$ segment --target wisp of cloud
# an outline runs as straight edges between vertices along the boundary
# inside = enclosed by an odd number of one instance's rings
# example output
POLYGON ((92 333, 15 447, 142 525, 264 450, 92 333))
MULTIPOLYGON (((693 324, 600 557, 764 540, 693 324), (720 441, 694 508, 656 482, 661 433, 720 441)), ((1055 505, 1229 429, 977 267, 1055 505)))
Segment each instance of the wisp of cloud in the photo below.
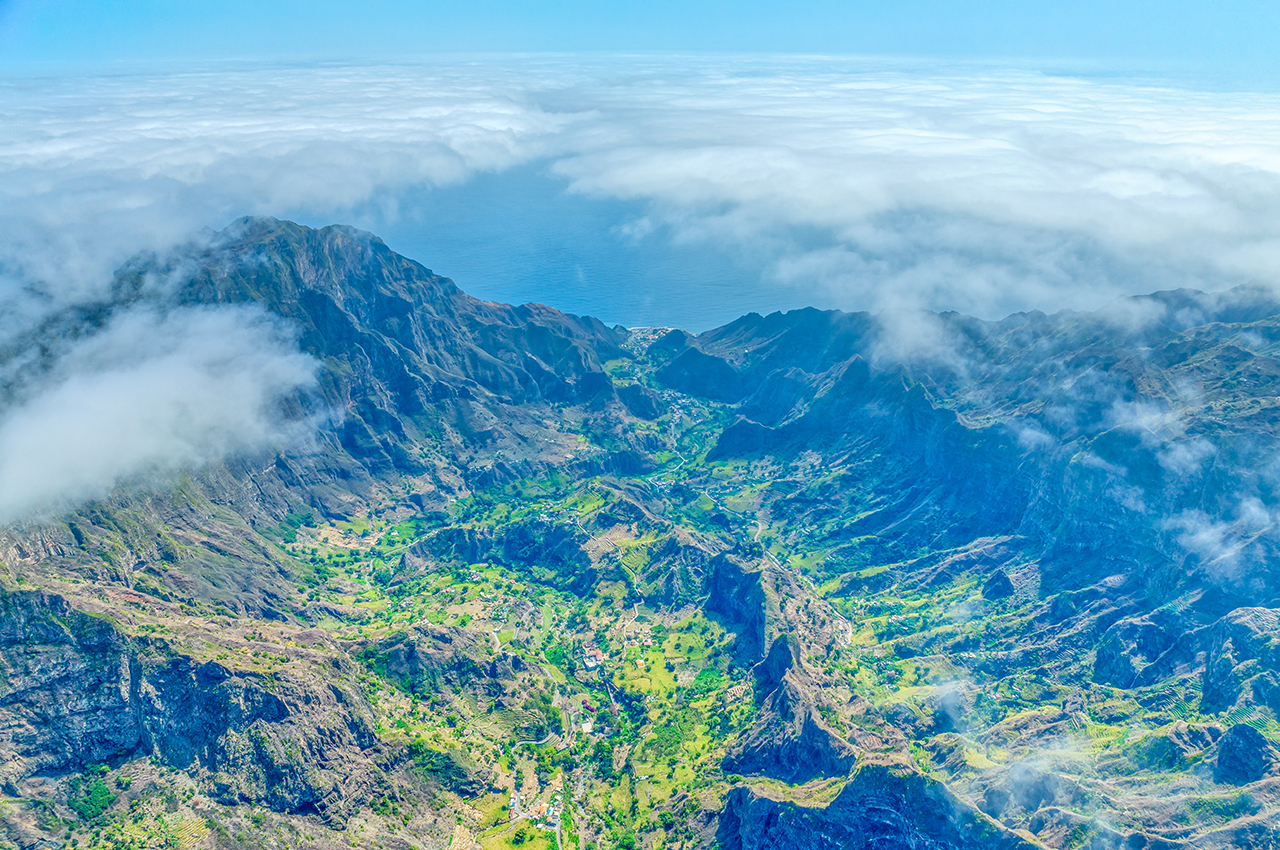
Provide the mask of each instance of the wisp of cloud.
POLYGON ((100 332, 71 346, 41 383, 0 418, 0 523, 57 512, 84 500, 105 496, 119 482, 201 466, 234 454, 275 448, 296 437, 276 404, 282 395, 313 385, 317 361, 299 352, 287 328, 255 307, 185 308, 165 315, 140 309, 123 313, 100 332))

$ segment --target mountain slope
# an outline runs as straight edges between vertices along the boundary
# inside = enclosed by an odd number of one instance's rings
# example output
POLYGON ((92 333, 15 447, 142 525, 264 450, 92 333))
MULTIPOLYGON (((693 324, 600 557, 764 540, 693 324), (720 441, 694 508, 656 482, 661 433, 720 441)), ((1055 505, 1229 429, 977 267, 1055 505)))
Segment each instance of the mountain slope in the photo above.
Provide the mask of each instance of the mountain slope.
POLYGON ((316 381, 273 401, 286 443, 119 488, 107 498, 6 530, 0 748, 7 834, 17 846, 137 847, 524 846, 1258 847, 1280 835, 1275 466, 1280 306, 1265 290, 1157 293, 1090 314, 1025 314, 990 323, 955 315, 876 316, 810 310, 746 317, 708 333, 615 328, 543 307, 483 303, 358 230, 246 218, 207 242, 166 257, 138 257, 118 273, 111 299, 59 315, 5 353, 6 398, 17 401, 74 340, 92 339, 121 315, 251 307, 285 322, 316 367, 316 381))

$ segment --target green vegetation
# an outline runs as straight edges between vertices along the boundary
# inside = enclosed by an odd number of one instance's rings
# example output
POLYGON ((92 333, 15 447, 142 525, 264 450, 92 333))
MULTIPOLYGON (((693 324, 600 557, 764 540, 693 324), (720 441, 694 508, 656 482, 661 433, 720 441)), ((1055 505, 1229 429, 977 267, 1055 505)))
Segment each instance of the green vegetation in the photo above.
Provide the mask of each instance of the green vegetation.
MULTIPOLYGON (((230 608, 234 588, 254 577, 210 569, 217 592, 202 600, 182 590, 209 562, 200 542, 164 531, 144 536, 162 565, 135 569, 128 517, 69 523, 67 533, 87 548, 92 528, 114 527, 94 553, 94 576, 128 576, 130 593, 96 586, 82 591, 95 604, 129 606, 122 627, 154 648, 167 641, 274 686, 287 671, 314 665, 362 693, 392 770, 404 767, 405 793, 381 785, 351 822, 350 842, 390 847, 427 823, 453 822, 486 848, 553 848, 558 824, 562 847, 689 848, 698 811, 718 807, 733 785, 746 781, 808 805, 835 799, 843 776, 785 781, 737 760, 745 735, 788 706, 798 711, 806 735, 856 742, 861 753, 901 763, 995 810, 1007 785, 1036 789, 1061 817, 1051 828, 1084 847, 1098 822, 1144 832, 1144 808, 1126 797, 1159 798, 1187 830, 1252 816, 1268 803, 1259 795, 1214 790, 1214 740, 1236 722, 1280 739, 1274 709, 1249 701, 1275 684, 1260 678, 1216 707, 1201 675, 1098 673, 1105 648, 1096 641, 1129 609, 1112 603, 1113 563, 1100 556, 1076 587, 1051 574, 1009 526, 993 535, 967 512, 982 507, 965 482, 934 482, 908 494, 899 475, 917 475, 922 443, 903 454, 871 439, 824 454, 812 433, 773 454, 716 449, 738 411, 662 387, 653 363, 639 356, 605 364, 617 390, 642 388, 657 400, 652 422, 621 414, 609 395, 587 406, 552 406, 543 427, 448 448, 430 431, 378 445, 392 462, 329 518, 296 508, 250 529, 202 505, 253 545, 217 564, 268 558, 273 585, 261 594, 262 620, 230 608), (786 690, 770 693, 782 671, 756 665, 785 633, 797 656, 786 690), (945 486, 964 492, 961 509, 940 505, 945 486)), ((183 847, 212 832, 221 848, 248 846, 229 828, 182 800, 161 800, 173 777, 159 774, 133 786, 131 777, 98 771, 67 780, 66 811, 50 802, 46 820, 89 848, 183 847), (130 794, 151 787, 146 806, 130 794)), ((943 405, 917 385, 909 399, 893 395, 911 380, 897 375, 885 396, 925 418, 943 405)), ((1144 578, 1144 590, 1171 612, 1170 569, 1144 578)), ((956 451, 953 416, 929 452, 956 451)), ((269 830, 273 815, 252 808, 245 829, 269 830)), ((783 738, 798 725, 790 715, 761 735, 783 738)), ((1130 445, 1098 446, 1118 465, 1130 445)), ((1144 623, 1133 644, 1164 639, 1144 623)), ((920 439, 912 419, 893 438, 920 439)), ((277 845, 294 850, 308 841, 288 834, 277 845)), ((1008 821, 1029 830, 1032 822, 1015 811, 1008 821)), ((1157 476, 1159 463, 1133 472, 1157 476)))
POLYGON ((68 807, 84 821, 94 821, 103 815, 115 800, 115 796, 110 790, 100 774, 105 773, 105 768, 93 769, 84 777, 73 777, 68 784, 68 807))

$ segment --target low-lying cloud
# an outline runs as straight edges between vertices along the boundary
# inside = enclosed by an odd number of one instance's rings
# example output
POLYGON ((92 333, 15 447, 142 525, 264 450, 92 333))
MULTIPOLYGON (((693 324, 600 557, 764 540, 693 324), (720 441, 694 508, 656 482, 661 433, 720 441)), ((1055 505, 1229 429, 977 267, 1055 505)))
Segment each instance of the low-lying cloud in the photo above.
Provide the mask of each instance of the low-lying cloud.
POLYGON ((482 86, 462 73, 398 72, 394 69, 271 69, 86 78, 11 80, 0 85, 0 228, 0 298, 18 304, 35 288, 41 301, 55 307, 96 295, 109 282, 111 271, 138 250, 162 250, 204 227, 220 228, 236 216, 308 209, 337 216, 370 202, 392 215, 397 191, 408 185, 445 185, 463 180, 479 171, 507 168, 539 154, 538 138, 561 128, 564 119, 515 102, 498 87, 482 86))
POLYGON ((624 115, 628 128, 567 154, 552 166, 578 191, 651 202, 650 225, 659 220, 675 238, 730 240, 759 253, 768 273, 782 285, 832 290, 849 306, 949 309, 992 316, 1019 309, 1098 306, 1113 295, 1186 285, 1216 288, 1247 279, 1274 281, 1280 268, 1280 230, 1259 213, 1280 206, 1280 111, 1274 98, 1189 92, 995 70, 944 68, 914 71, 806 63, 785 66, 746 63, 743 67, 688 68, 683 75, 635 77, 629 84, 593 89, 596 110, 613 128, 624 115))
POLYGON ((198 467, 234 454, 276 448, 296 439, 302 423, 288 423, 278 404, 283 396, 313 386, 317 361, 299 352, 289 330, 257 308, 184 308, 165 315, 141 309, 122 314, 97 334, 70 346, 39 384, 27 387, 21 399, 0 417, 0 523, 63 510, 81 501, 104 496, 119 482, 198 467))
POLYGON ((396 220, 406 190, 463 183, 476 174, 541 163, 573 193, 638 203, 644 211, 622 230, 631 238, 714 244, 746 255, 769 284, 851 308, 929 308, 996 316, 1012 310, 1098 307, 1115 296, 1185 285, 1217 289, 1246 280, 1276 281, 1280 272, 1280 100, 1273 95, 1206 93, 973 66, 922 66, 837 60, 643 58, 581 61, 569 57, 368 67, 220 68, 212 71, 73 79, 10 80, 0 91, 6 120, 0 126, 0 223, 6 231, 0 266, 10 285, 39 281, 53 298, 93 285, 132 250, 165 245, 204 225, 218 227, 240 214, 300 211, 369 226, 396 220))
MULTIPOLYGON (((577 196, 627 202, 638 211, 619 236, 728 250, 759 269, 762 285, 778 288, 780 306, 807 300, 904 316, 926 307, 993 317, 1015 310, 1097 307, 1118 295, 1189 285, 1217 290, 1249 279, 1272 285, 1280 273, 1280 99, 1256 94, 1212 94, 992 68, 897 65, 846 60, 519 57, 481 62, 452 59, 388 67, 220 67, 205 71, 0 80, 0 346, 11 342, 57 309, 103 296, 115 267, 139 250, 161 250, 243 214, 296 214, 370 227, 398 220, 407 194, 525 167, 541 168, 577 196)), ((309 382, 310 365, 272 322, 240 311, 124 317, 97 338, 72 346, 46 383, 0 414, 0 521, 102 495, 115 481, 196 464, 281 439, 271 399, 309 382)), ((1163 463, 1190 468, 1202 458, 1169 454, 1163 463)), ((901 348, 916 352, 920 341, 902 338, 901 348)))
MULTIPOLYGON (((1234 509, 1232 517, 1224 514, 1215 516, 1198 509, 1184 511, 1168 520, 1165 527, 1177 533, 1177 541, 1186 551, 1198 557, 1201 567, 1209 577, 1221 582, 1238 582, 1244 578, 1248 561, 1245 555, 1256 539, 1276 527, 1276 513, 1254 496, 1241 497, 1234 509)), ((1260 560, 1260 556, 1255 553, 1254 558, 1260 560)))

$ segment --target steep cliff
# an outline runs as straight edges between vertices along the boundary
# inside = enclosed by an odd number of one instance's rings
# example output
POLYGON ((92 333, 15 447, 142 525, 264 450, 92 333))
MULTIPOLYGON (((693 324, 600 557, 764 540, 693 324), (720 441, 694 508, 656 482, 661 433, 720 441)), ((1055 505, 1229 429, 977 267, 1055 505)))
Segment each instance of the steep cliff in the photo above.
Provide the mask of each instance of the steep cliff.
POLYGON ((829 700, 824 697, 821 686, 804 667, 798 640, 790 635, 782 635, 775 640, 767 656, 755 667, 756 693, 762 704, 754 723, 723 761, 725 770, 734 773, 763 775, 794 784, 824 777, 845 775, 855 762, 857 750, 830 727, 819 711, 820 707, 831 708, 829 700))
POLYGON ((338 823, 385 786, 386 753, 373 733, 373 715, 364 698, 334 671, 314 666, 269 677, 232 669, 212 661, 201 663, 169 650, 162 641, 127 638, 108 619, 74 610, 61 597, 38 590, 0 593, 0 657, 5 685, 0 701, 4 732, 0 744, 0 780, 13 787, 35 774, 77 772, 93 764, 116 763, 151 754, 173 768, 196 772, 207 781, 211 794, 224 801, 257 803, 282 812, 313 812, 338 823))
POLYGON ((1040 845, 1012 832, 949 792, 943 785, 929 780, 907 763, 893 760, 863 759, 828 803, 797 802, 763 787, 739 787, 729 795, 716 838, 726 850, 840 848, 863 850, 887 848, 894 850, 957 850, 966 849, 1029 850, 1040 845))

